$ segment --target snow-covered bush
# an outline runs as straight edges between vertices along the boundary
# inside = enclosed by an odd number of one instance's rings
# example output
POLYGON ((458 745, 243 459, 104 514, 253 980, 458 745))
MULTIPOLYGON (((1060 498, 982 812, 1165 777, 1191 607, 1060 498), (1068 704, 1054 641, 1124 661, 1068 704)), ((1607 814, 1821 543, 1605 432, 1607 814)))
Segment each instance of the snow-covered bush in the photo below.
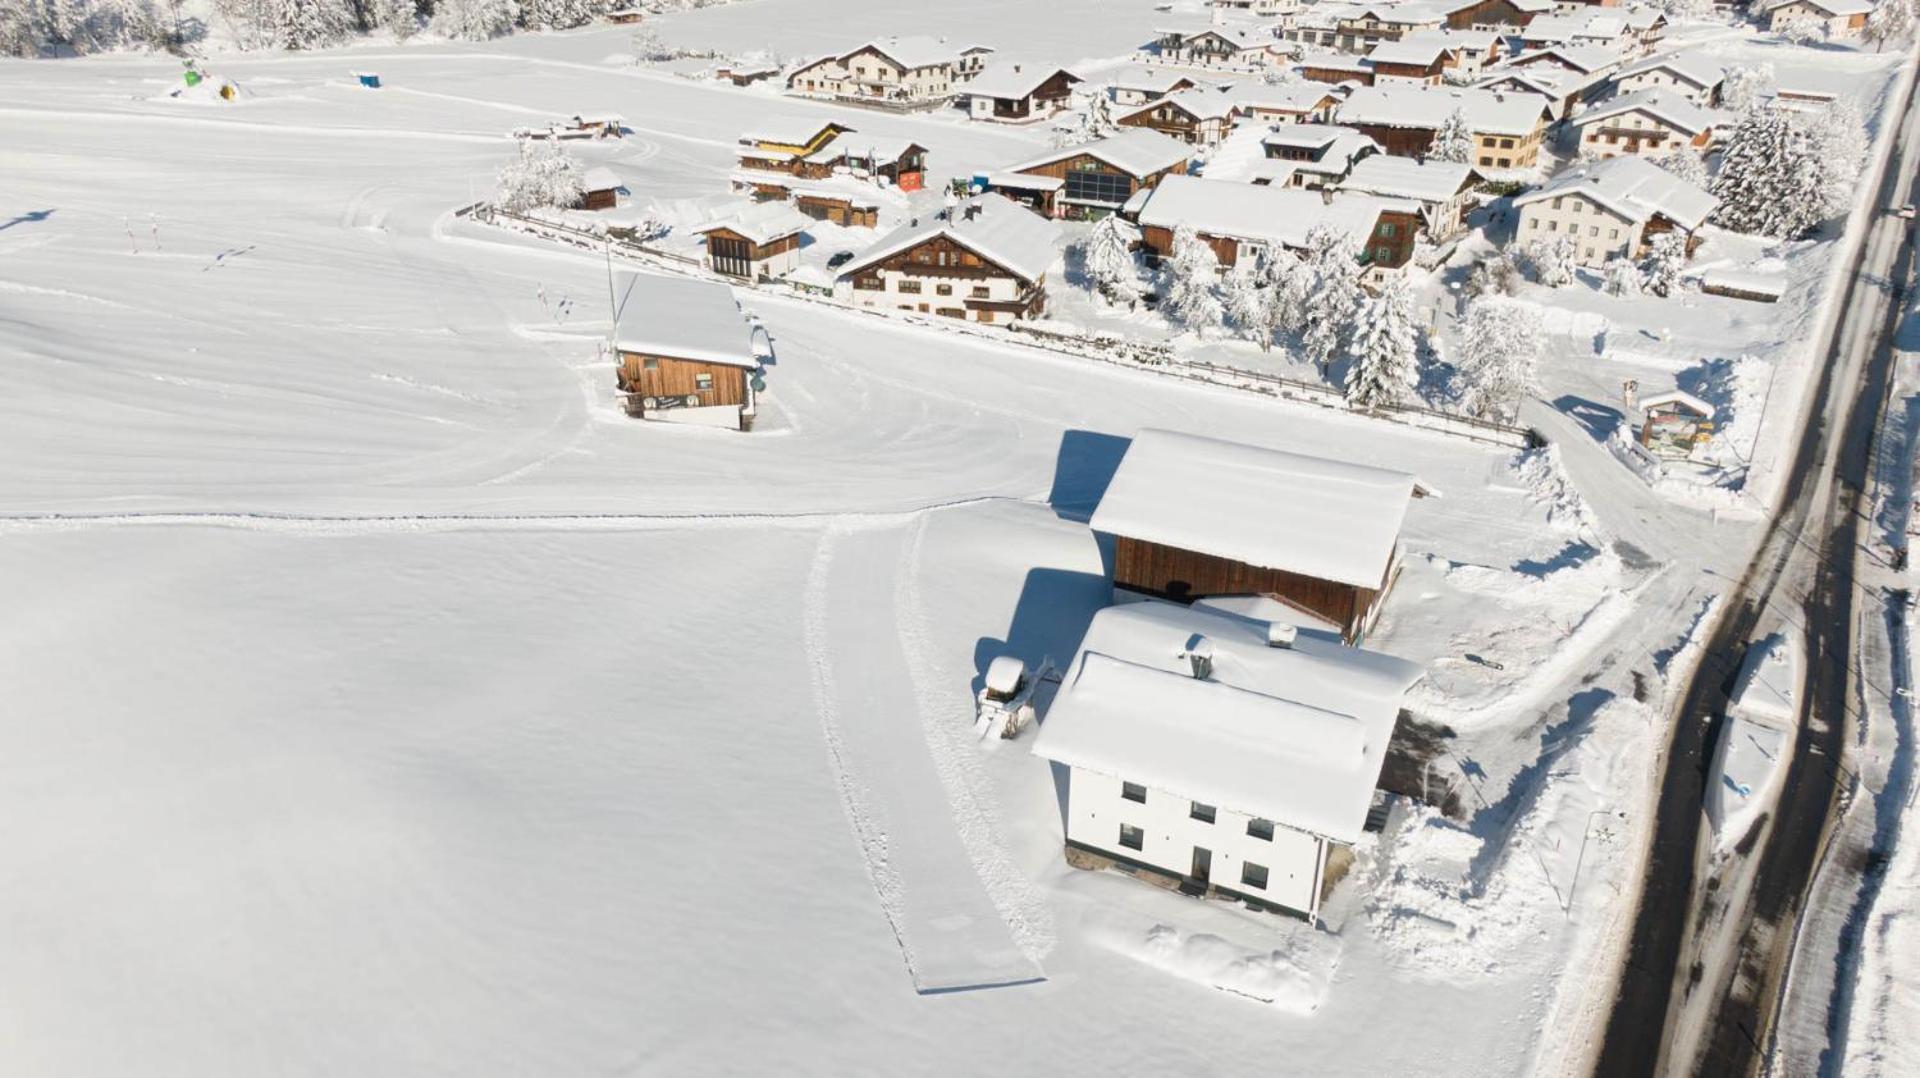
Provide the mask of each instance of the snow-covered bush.
POLYGON ((404 41, 416 34, 421 26, 420 0, 372 0, 369 8, 374 25, 387 29, 395 38, 404 41))
POLYGON ((1576 249, 1572 240, 1564 235, 1550 240, 1534 240, 1528 245, 1527 254, 1538 282, 1547 287, 1561 287, 1574 281, 1576 249))
POLYGON ((524 139, 519 142, 516 157, 499 174, 494 207, 517 214, 544 207, 567 208, 577 205, 584 196, 583 170, 557 141, 524 139))
POLYGON ((1461 385, 1461 403, 1466 412, 1486 418, 1512 420, 1525 397, 1538 391, 1537 368, 1544 341, 1545 328, 1537 309, 1508 299, 1485 298, 1474 301, 1465 318, 1455 365, 1461 385))
POLYGON ((529 29, 566 29, 581 26, 595 18, 605 6, 597 0, 519 0, 519 24, 529 29))
POLYGON ((1107 215, 1094 226, 1084 246, 1085 270, 1091 287, 1110 302, 1131 304, 1139 298, 1138 270, 1132 250, 1135 234, 1134 229, 1117 215, 1107 215))
POLYGON ((1308 323, 1310 301, 1314 288, 1314 272, 1306 262, 1287 251, 1275 250, 1263 265, 1263 272, 1270 292, 1268 316, 1276 332, 1297 333, 1302 332, 1308 323))
POLYGON ((1657 296, 1666 297, 1679 290, 1687 258, 1685 237, 1675 232, 1665 232, 1653 238, 1650 242, 1642 273, 1645 291, 1657 296))
POLYGON ((1198 331, 1218 325, 1222 315, 1221 305, 1215 293, 1218 274, 1218 259, 1212 248, 1200 238, 1191 226, 1182 224, 1174 231, 1171 254, 1166 270, 1167 285, 1163 308, 1170 316, 1189 328, 1198 331))
POLYGON ((166 48, 175 44, 176 23, 157 0, 0 0, 0 55, 31 57, 58 50, 86 53, 122 48, 166 48))
POLYGON ((1455 108, 1446 118, 1434 136, 1427 155, 1432 160, 1454 163, 1468 163, 1472 161, 1474 149, 1474 137, 1461 108, 1455 108))
POLYGON ((1868 147, 1865 126, 1857 107, 1852 100, 1842 97, 1823 111, 1797 119, 1810 143, 1817 176, 1815 181, 1824 217, 1835 217, 1852 210, 1859 176, 1865 164, 1868 147))
POLYGON ((1469 275, 1465 288, 1466 293, 1470 298, 1493 295, 1514 295, 1519 291, 1523 278, 1514 250, 1508 247, 1496 257, 1478 262, 1469 275))
POLYGON ((515 13, 513 0, 436 0, 431 26, 438 33, 447 37, 462 40, 483 41, 506 34, 512 29, 515 13))
POLYGON ((1603 282, 1605 291, 1610 295, 1620 297, 1632 297, 1642 293, 1642 273, 1640 267, 1626 257, 1617 257, 1607 262, 1603 270, 1603 282))
POLYGON ((1353 360, 1344 385, 1346 400, 1355 407, 1372 408, 1401 400, 1418 381, 1418 343, 1411 292, 1403 279, 1396 278, 1377 295, 1362 303, 1348 351, 1353 360))
POLYGON ((346 0, 278 0, 273 15, 273 40, 279 47, 290 50, 315 49, 337 44, 356 28, 354 12, 346 0))
POLYGON ((1097 88, 1088 94, 1078 95, 1068 111, 1062 115, 1052 128, 1051 143, 1054 148, 1064 148, 1108 137, 1119 132, 1120 128, 1114 117, 1110 100, 1103 88, 1097 88))

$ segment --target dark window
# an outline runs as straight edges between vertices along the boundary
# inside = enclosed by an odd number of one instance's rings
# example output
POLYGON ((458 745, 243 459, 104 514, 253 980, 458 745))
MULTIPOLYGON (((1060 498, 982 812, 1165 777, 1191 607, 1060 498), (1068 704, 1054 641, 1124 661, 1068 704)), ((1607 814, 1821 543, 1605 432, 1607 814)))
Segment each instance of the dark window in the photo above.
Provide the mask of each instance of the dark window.
POLYGON ((1382 223, 1380 230, 1380 234, 1382 238, 1392 238, 1395 234, 1396 226, 1391 223, 1382 223))
POLYGON ((1119 827, 1119 842, 1122 847, 1138 851, 1143 850, 1144 844, 1144 834, 1141 828, 1121 823, 1119 827))
POLYGON ((1147 796, 1146 788, 1141 784, 1123 781, 1122 786, 1122 797, 1127 800, 1144 804, 1147 796))
POLYGON ((648 370, 658 370, 660 366, 660 361, 659 357, 649 356, 644 358, 643 363, 643 369, 648 370))
POLYGON ((1072 171, 1065 176, 1064 193, 1066 198, 1077 201, 1116 204, 1124 203, 1132 194, 1132 183, 1130 178, 1124 175, 1102 171, 1072 171))
POLYGON ((1262 840, 1271 841, 1274 833, 1274 825, 1272 821, 1258 818, 1253 818, 1248 821, 1246 832, 1249 836, 1262 840))
POLYGON ((1243 885, 1263 890, 1267 888, 1268 878, 1268 870, 1265 866, 1250 862, 1243 862, 1241 881, 1243 885))
POLYGON ((696 389, 700 391, 709 391, 713 389, 714 382, 712 373, 700 373, 695 376, 696 389))
POLYGON ((989 298, 991 294, 989 286, 974 286, 971 290, 971 294, 972 298, 981 299, 989 298))
POLYGON ((902 293, 920 293, 922 290, 921 282, 917 280, 903 279, 898 282, 898 291, 902 293))
POLYGON ((877 276, 861 276, 855 278, 854 284, 856 289, 867 290, 884 290, 884 278, 877 276))
POLYGON ((1211 824, 1215 821, 1216 811, 1214 806, 1193 802, 1190 811, 1190 818, 1211 824))
POLYGON ((953 294, 953 289, 952 285, 944 283, 936 284, 936 295, 949 296, 953 294))

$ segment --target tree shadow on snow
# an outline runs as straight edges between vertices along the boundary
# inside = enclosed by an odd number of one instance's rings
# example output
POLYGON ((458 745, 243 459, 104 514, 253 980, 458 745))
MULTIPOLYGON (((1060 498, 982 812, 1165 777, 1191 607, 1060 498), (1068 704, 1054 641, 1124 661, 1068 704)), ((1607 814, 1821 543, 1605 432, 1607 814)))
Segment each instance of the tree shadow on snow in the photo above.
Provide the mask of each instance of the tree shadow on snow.
POLYGON ((1563 395, 1553 402, 1554 407, 1579 423, 1598 441, 1605 443, 1624 422, 1624 414, 1617 408, 1572 395, 1563 395))
POLYGON ((1047 501, 1060 518, 1083 523, 1090 519, 1131 442, 1128 438, 1085 430, 1068 430, 1063 435, 1057 452, 1055 475, 1047 501))
MULTIPOLYGON (((1616 695, 1608 689, 1588 688, 1571 696, 1564 706, 1564 717, 1558 722, 1549 722, 1542 731, 1540 756, 1516 773, 1499 801, 1484 805, 1473 816, 1468 829, 1484 841, 1469 863, 1468 880, 1476 895, 1483 892, 1490 875, 1507 851, 1512 829, 1539 796, 1556 764, 1591 732, 1597 712, 1616 695)), ((1558 896, 1561 882, 1549 879, 1558 896)))
POLYGON ((1523 559, 1513 564, 1513 571, 1533 577, 1542 578, 1564 569, 1571 568, 1584 564, 1600 552, 1597 548, 1585 542, 1573 542, 1546 560, 1532 559, 1523 559))

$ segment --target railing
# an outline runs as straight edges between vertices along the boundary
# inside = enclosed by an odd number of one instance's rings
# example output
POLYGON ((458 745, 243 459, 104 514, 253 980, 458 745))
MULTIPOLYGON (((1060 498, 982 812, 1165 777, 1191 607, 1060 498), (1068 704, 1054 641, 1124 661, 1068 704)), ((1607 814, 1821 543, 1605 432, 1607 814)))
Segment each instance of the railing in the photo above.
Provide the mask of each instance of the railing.
POLYGON ((1171 346, 1107 333, 1072 332, 1020 320, 990 325, 859 305, 812 291, 790 281, 762 279, 751 283, 713 273, 700 259, 653 247, 603 229, 585 229, 562 222, 500 210, 482 202, 457 209, 454 215, 504 227, 503 220, 519 226, 517 230, 597 251, 610 247, 626 256, 653 263, 671 271, 720 278, 737 287, 780 292, 790 298, 893 321, 903 321, 1006 343, 1010 336, 1019 343, 1048 352, 1324 408, 1509 448, 1533 448, 1545 443, 1534 429, 1413 404, 1387 404, 1368 409, 1353 408, 1336 388, 1259 370, 1176 356, 1171 346))

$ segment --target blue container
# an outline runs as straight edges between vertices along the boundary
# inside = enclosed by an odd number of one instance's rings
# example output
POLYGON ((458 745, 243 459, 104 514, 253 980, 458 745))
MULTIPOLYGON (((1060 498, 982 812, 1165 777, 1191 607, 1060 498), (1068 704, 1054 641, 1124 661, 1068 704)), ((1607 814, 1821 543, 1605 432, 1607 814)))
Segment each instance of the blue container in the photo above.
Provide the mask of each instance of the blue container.
POLYGON ((366 88, 380 88, 381 84, 380 76, 376 73, 370 73, 364 72, 355 74, 360 85, 366 88))

